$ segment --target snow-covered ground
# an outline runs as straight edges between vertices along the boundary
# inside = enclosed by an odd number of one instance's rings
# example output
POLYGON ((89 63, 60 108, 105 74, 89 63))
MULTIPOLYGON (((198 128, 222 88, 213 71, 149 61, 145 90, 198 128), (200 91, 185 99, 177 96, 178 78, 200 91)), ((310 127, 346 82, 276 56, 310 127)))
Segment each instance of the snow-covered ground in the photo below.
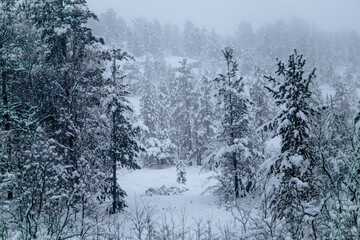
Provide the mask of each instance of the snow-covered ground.
POLYGON ((187 166, 186 173, 186 177, 187 181, 185 185, 176 183, 176 167, 171 167, 160 169, 152 169, 146 168, 139 170, 132 171, 128 170, 121 170, 118 177, 118 181, 120 185, 127 193, 126 201, 130 210, 136 207, 135 203, 142 205, 149 205, 156 207, 157 215, 175 214, 175 218, 185 211, 189 221, 202 218, 206 221, 210 219, 224 223, 225 222, 233 220, 232 214, 223 207, 225 206, 219 206, 216 196, 204 191, 217 182, 213 179, 208 178, 212 176, 212 172, 206 171, 201 171, 201 168, 192 166, 192 167, 187 166), (179 195, 171 195, 151 196, 145 195, 145 191, 150 188, 159 188, 164 185, 167 187, 173 187, 186 188, 189 190, 179 195))

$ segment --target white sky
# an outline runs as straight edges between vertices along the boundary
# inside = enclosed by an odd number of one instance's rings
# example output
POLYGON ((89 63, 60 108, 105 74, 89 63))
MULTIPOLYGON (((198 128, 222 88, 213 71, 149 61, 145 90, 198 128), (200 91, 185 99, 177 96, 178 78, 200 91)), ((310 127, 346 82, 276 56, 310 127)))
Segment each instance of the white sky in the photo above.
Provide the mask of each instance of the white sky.
POLYGON ((182 27, 186 20, 190 20, 200 27, 204 26, 209 29, 214 28, 216 32, 224 34, 230 34, 234 32, 238 23, 244 20, 250 22, 255 29, 269 22, 274 22, 281 18, 287 20, 294 18, 300 18, 308 20, 311 23, 315 23, 320 29, 327 30, 338 30, 343 28, 353 30, 360 32, 360 0, 88 0, 88 4, 91 10, 98 14, 105 11, 106 9, 113 8, 117 14, 127 20, 137 17, 145 17, 149 20, 156 19, 163 23, 175 23, 182 27))

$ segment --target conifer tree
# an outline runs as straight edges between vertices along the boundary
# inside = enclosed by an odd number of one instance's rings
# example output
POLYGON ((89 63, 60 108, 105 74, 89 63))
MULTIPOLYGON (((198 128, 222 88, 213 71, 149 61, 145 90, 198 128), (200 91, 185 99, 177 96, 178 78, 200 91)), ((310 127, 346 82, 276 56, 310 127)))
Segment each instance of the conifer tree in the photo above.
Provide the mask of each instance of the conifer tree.
POLYGON ((201 85, 199 91, 200 93, 198 97, 197 106, 195 110, 194 128, 195 142, 194 141, 195 148, 195 152, 197 163, 197 165, 202 165, 202 159, 208 149, 210 142, 212 141, 215 134, 214 130, 216 122, 214 104, 215 106, 214 89, 213 83, 208 77, 204 76, 202 78, 201 85))
POLYGON ((145 151, 142 157, 145 165, 151 166, 149 165, 174 164, 174 153, 176 148, 169 138, 168 134, 169 126, 168 124, 169 120, 168 112, 169 112, 168 106, 166 101, 168 97, 163 91, 166 91, 166 86, 164 84, 167 79, 165 75, 166 67, 162 59, 151 59, 152 61, 147 56, 144 66, 144 72, 142 75, 140 106, 140 117, 146 127, 146 131, 143 131, 141 138, 145 148, 145 151))
POLYGON ((238 64, 233 58, 233 50, 228 47, 222 51, 226 62, 227 72, 218 76, 215 80, 220 83, 220 88, 217 93, 221 96, 221 102, 223 110, 223 116, 221 124, 221 130, 218 137, 221 142, 221 147, 212 155, 217 159, 217 164, 222 169, 218 179, 220 183, 219 189, 227 200, 242 197, 246 195, 246 191, 253 183, 252 178, 254 173, 253 162, 253 156, 250 142, 248 137, 249 131, 248 122, 249 124, 248 112, 249 98, 245 95, 243 78, 237 76, 238 72, 238 64))
MULTIPOLYGON (((8 85, 7 77, 1 79, 7 86, 1 90, 6 90, 8 103, 14 111, 9 111, 11 132, 0 130, 0 135, 11 133, 11 148, 16 154, 11 154, 11 170, 4 176, 12 181, 1 181, 1 189, 5 192, 10 190, 13 199, 6 203, 2 201, 0 205, 10 209, 14 213, 6 220, 18 223, 11 227, 22 233, 24 238, 37 238, 44 224, 63 227, 50 229, 47 234, 60 239, 66 235, 72 216, 76 216, 80 208, 81 214, 79 220, 83 222, 90 203, 99 189, 96 180, 101 179, 93 173, 103 174, 101 170, 93 168, 89 171, 86 167, 97 165, 89 161, 87 149, 79 140, 83 135, 86 120, 84 116, 88 115, 88 103, 93 102, 83 90, 92 84, 92 80, 100 77, 101 73, 94 57, 93 53, 97 40, 85 25, 88 19, 95 16, 87 9, 84 1, 26 1, 5 1, 16 7, 16 14, 11 16, 13 32, 11 39, 11 61, 7 61, 6 72, 11 74, 12 83, 8 85), (48 219, 46 224, 44 219, 48 219)), ((8 156, 1 152, 1 160, 8 156)), ((7 22, 0 19, 0 25, 7 22)))
POLYGON ((183 160, 178 160, 177 165, 176 163, 177 178, 177 182, 180 184, 186 184, 186 171, 185 167, 186 168, 185 164, 183 160))
POLYGON ((193 125, 194 119, 193 115, 195 102, 194 85, 195 76, 192 68, 191 64, 187 63, 187 59, 185 59, 179 63, 182 65, 176 69, 176 75, 172 83, 172 88, 171 92, 172 96, 171 108, 172 106, 171 118, 173 127, 172 136, 173 142, 178 146, 179 150, 180 157, 189 161, 193 158, 194 147, 193 132, 193 125))
POLYGON ((285 218, 286 222, 291 226, 290 230, 294 236, 301 236, 301 226, 297 225, 303 221, 304 217, 304 209, 307 209, 309 203, 317 197, 318 193, 318 189, 316 177, 316 168, 317 164, 312 145, 311 140, 312 125, 311 118, 315 111, 309 102, 312 93, 309 88, 310 83, 315 77, 315 69, 312 70, 308 76, 304 76, 304 71, 305 61, 302 55, 298 55, 296 51, 289 56, 288 63, 286 64, 279 60, 275 78, 270 76, 266 77, 272 85, 267 87, 280 110, 271 123, 265 126, 265 130, 274 130, 275 135, 281 136, 281 153, 267 162, 268 172, 271 178, 268 190, 272 192, 271 207, 274 218, 280 219, 285 218))
POLYGON ((112 50, 111 52, 107 52, 108 60, 112 61, 111 72, 111 77, 107 81, 107 93, 103 100, 103 103, 107 110, 107 114, 109 118, 111 127, 110 131, 111 143, 110 150, 112 175, 111 180, 111 187, 112 205, 108 212, 115 213, 120 210, 125 206, 123 199, 126 193, 121 189, 117 182, 117 169, 119 164, 122 167, 126 167, 130 169, 136 169, 140 168, 136 160, 137 155, 141 148, 136 138, 138 130, 132 123, 132 110, 126 97, 130 93, 126 91, 126 87, 122 82, 123 76, 119 76, 118 66, 117 61, 126 60, 132 58, 125 52, 121 52, 121 50, 112 50))
MULTIPOLYGON (((0 124, 0 141, 1 145, 0 152, 1 156, 0 165, 0 174, 12 173, 13 167, 14 142, 13 137, 16 130, 16 124, 13 122, 17 115, 13 107, 16 103, 12 94, 14 90, 12 87, 13 83, 11 75, 14 75, 14 69, 11 65, 18 64, 12 60, 10 56, 16 52, 13 50, 15 35, 15 24, 13 18, 16 13, 14 2, 9 1, 5 3, 1 3, 0 8, 1 13, 0 18, 0 72, 1 84, 0 89, 1 89, 0 112, 1 119, 0 124)), ((13 194, 11 190, 7 188, 7 198, 12 200, 13 194)))
MULTIPOLYGON (((319 235, 324 236, 330 239, 356 239, 360 236, 359 207, 359 184, 360 178, 359 143, 359 138, 360 114, 358 110, 352 123, 348 124, 344 124, 347 131, 339 138, 336 127, 327 123, 324 124, 324 133, 323 141, 319 146, 321 149, 321 157, 324 183, 321 194, 323 199, 328 199, 322 203, 322 210, 316 220, 319 229, 324 229, 323 231, 319 231, 319 235)), ((324 116, 328 117, 333 115, 331 106, 326 109, 324 116)), ((324 122, 335 120, 331 118, 327 118, 324 122)))

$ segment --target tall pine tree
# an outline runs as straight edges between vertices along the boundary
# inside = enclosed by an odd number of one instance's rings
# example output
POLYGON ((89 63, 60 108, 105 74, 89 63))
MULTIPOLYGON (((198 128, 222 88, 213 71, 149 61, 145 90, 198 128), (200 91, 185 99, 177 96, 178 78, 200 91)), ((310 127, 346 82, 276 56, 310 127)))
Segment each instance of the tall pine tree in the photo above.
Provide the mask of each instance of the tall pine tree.
POLYGON ((312 70, 308 76, 304 76, 305 61, 302 55, 298 55, 296 51, 289 56, 287 65, 278 59, 278 64, 277 77, 266 76, 272 86, 266 87, 269 91, 274 99, 276 104, 279 108, 279 112, 269 125, 265 125, 265 130, 273 130, 275 134, 281 136, 281 154, 267 161, 268 173, 271 178, 268 189, 272 194, 272 198, 270 203, 274 218, 280 219, 284 218, 289 227, 290 231, 295 238, 303 235, 302 226, 298 225, 303 221, 308 204, 315 199, 318 193, 318 189, 316 177, 316 159, 311 141, 311 137, 312 125, 311 118, 315 111, 309 102, 312 93, 309 88, 310 83, 315 77, 315 69, 312 70))
POLYGON ((129 94, 126 89, 126 87, 122 82, 124 76, 121 76, 118 69, 119 67, 116 61, 126 60, 131 57, 125 52, 121 52, 121 50, 113 50, 107 53, 108 59, 112 61, 111 72, 111 77, 107 79, 106 90, 106 95, 103 100, 103 103, 107 110, 107 114, 109 119, 111 144, 110 145, 110 153, 112 164, 111 163, 112 175, 111 179, 112 187, 111 185, 112 207, 109 209, 110 213, 114 213, 122 209, 125 205, 123 199, 125 192, 120 187, 117 182, 117 171, 118 165, 123 168, 124 167, 131 169, 138 169, 139 167, 136 161, 137 154, 141 148, 137 139, 137 134, 139 130, 133 124, 132 108, 130 107, 129 102, 126 98, 129 94))
POLYGON ((218 93, 221 97, 221 103, 223 111, 223 115, 221 125, 221 129, 218 136, 218 140, 220 143, 220 148, 211 156, 216 160, 216 165, 220 167, 220 173, 218 176, 220 193, 227 200, 234 199, 245 196, 250 186, 254 184, 252 180, 255 170, 252 166, 253 151, 248 136, 250 134, 248 125, 249 121, 248 110, 250 102, 244 91, 244 85, 243 78, 238 76, 238 64, 233 58, 233 50, 228 47, 222 51, 226 62, 226 73, 218 76, 215 81, 219 82, 219 88, 218 93))

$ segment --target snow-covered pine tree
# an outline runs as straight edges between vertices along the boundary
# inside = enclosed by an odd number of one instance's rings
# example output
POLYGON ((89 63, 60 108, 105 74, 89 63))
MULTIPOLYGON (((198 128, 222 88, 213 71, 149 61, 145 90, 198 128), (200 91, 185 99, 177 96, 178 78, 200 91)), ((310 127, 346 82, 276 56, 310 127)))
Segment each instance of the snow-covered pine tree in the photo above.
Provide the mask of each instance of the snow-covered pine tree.
POLYGON ((148 129, 150 135, 153 136, 156 134, 158 119, 157 104, 158 90, 152 78, 151 64, 147 58, 145 62, 144 71, 140 92, 141 96, 140 101, 140 112, 141 118, 144 124, 148 129))
POLYGON ((352 124, 353 117, 356 112, 357 108, 356 103, 357 97, 356 86, 354 86, 348 78, 345 77, 335 76, 333 85, 335 92, 334 96, 333 96, 331 105, 335 108, 333 112, 337 112, 337 120, 338 124, 344 125, 349 123, 352 124))
POLYGON ((153 75, 148 72, 146 66, 145 68, 144 79, 142 85, 140 104, 140 116, 144 124, 148 129, 142 133, 142 139, 145 149, 145 153, 143 154, 144 160, 144 164, 148 166, 166 164, 173 164, 174 157, 175 145, 170 140, 165 131, 167 130, 168 126, 162 127, 164 121, 166 121, 163 116, 166 105, 161 101, 163 94, 156 86, 154 82, 156 80, 149 78, 153 75))
POLYGON ((221 52, 217 51, 221 48, 220 45, 220 38, 216 33, 214 29, 213 28, 210 32, 206 32, 204 38, 205 45, 203 48, 202 55, 202 59, 203 61, 212 62, 216 62, 220 60, 221 60, 222 56, 221 57, 221 52))
POLYGON ((112 171, 111 186, 112 205, 108 212, 115 213, 120 210, 125 206, 123 199, 126 193, 122 190, 117 182, 117 169, 118 165, 132 169, 137 169, 140 167, 136 161, 137 154, 142 149, 137 140, 138 129, 133 124, 133 111, 129 104, 129 102, 126 98, 130 92, 127 92, 126 87, 122 82, 123 76, 120 75, 117 61, 126 60, 132 57, 118 49, 105 53, 105 56, 112 62, 111 71, 111 77, 107 79, 107 83, 105 87, 107 92, 103 99, 103 103, 109 119, 111 129, 109 129, 111 138, 110 154, 112 163, 111 166, 112 171))
POLYGON ((70 191, 80 188, 76 186, 79 182, 78 161, 81 157, 82 151, 80 144, 79 134, 82 130, 83 124, 83 116, 86 116, 86 108, 80 107, 81 102, 86 98, 81 90, 86 85, 96 76, 95 71, 87 65, 90 54, 94 46, 98 41, 93 35, 91 31, 86 25, 87 20, 97 18, 86 6, 86 2, 81 0, 70 1, 68 0, 45 0, 43 1, 24 1, 20 4, 21 8, 24 12, 24 21, 28 21, 34 28, 41 37, 37 50, 42 54, 38 56, 36 64, 32 63, 32 67, 36 67, 36 71, 30 71, 32 82, 32 86, 38 84, 35 91, 37 95, 33 98, 37 100, 34 104, 39 110, 39 119, 43 119, 44 128, 47 132, 48 136, 55 139, 58 143, 57 150, 64 158, 62 162, 70 180, 64 182, 65 187, 70 191))
MULTIPOLYGON (((0 17, 0 71, 1 84, 0 117, 0 173, 1 175, 0 182, 11 181, 2 177, 6 174, 13 174, 14 168, 14 161, 13 157, 14 153, 14 146, 16 143, 13 138, 14 134, 16 131, 17 125, 14 120, 19 117, 14 108, 17 103, 13 95, 16 95, 12 86, 14 85, 15 79, 11 76, 15 74, 14 67, 15 65, 17 67, 18 63, 11 59, 11 55, 15 55, 16 49, 14 52, 14 39, 16 39, 16 31, 15 27, 16 21, 14 18, 16 14, 15 2, 5 2, 0 5, 1 16, 0 17)), ((11 200, 13 197, 12 189, 8 188, 2 191, 7 193, 6 199, 11 200)))
POLYGON ((180 184, 186 184, 187 179, 186 178, 186 167, 184 161, 179 159, 176 164, 177 178, 177 182, 180 184))
POLYGON ((355 102, 355 91, 349 87, 347 83, 344 83, 343 79, 337 77, 334 84, 335 92, 334 96, 328 97, 326 104, 326 110, 322 113, 323 121, 322 126, 324 131, 323 135, 325 139, 326 143, 321 147, 325 149, 329 153, 328 157, 335 160, 340 153, 340 156, 348 145, 351 138, 353 120, 352 116, 356 113, 356 107, 353 103, 355 102))
POLYGON ((272 85, 266 87, 274 98, 276 104, 279 108, 279 112, 273 120, 269 124, 265 125, 265 130, 273 130, 275 134, 281 136, 281 153, 267 162, 268 173, 271 179, 266 190, 272 194, 270 205, 274 218, 281 219, 285 219, 291 233, 295 236, 301 236, 302 222, 306 211, 311 201, 315 199, 318 194, 318 189, 316 177, 314 173, 316 169, 316 158, 314 155, 312 144, 310 140, 312 128, 311 117, 315 111, 309 103, 312 94, 309 88, 310 83, 316 77, 314 68, 307 77, 304 76, 304 71, 305 61, 302 55, 298 55, 296 51, 289 56, 287 65, 278 59, 278 70, 276 71, 277 77, 265 76, 272 85))
POLYGON ((176 144, 179 150, 180 158, 190 161, 193 157, 194 150, 193 145, 193 126, 194 116, 193 112, 196 101, 194 89, 194 85, 195 75, 193 72, 193 66, 187 62, 187 59, 182 59, 184 60, 180 62, 181 66, 176 69, 175 77, 172 81, 171 90, 171 116, 172 126, 171 137, 172 141, 176 144))
POLYGON ((125 35, 127 26, 125 20, 120 17, 118 17, 116 13, 113 9, 109 9, 102 13, 99 17, 99 21, 91 21, 92 26, 95 26, 91 28, 94 30, 94 34, 95 34, 104 38, 105 40, 106 45, 112 48, 121 47, 126 44, 125 41, 126 33, 125 35))
POLYGON ((194 112, 194 124, 193 128, 194 136, 194 150, 195 152, 197 165, 202 165, 202 159, 205 153, 208 149, 210 142, 212 141, 215 134, 214 130, 216 122, 215 117, 215 104, 214 91, 215 91, 213 82, 208 77, 204 75, 200 83, 198 101, 196 108, 194 112))
POLYGON ((164 36, 164 43, 165 53, 167 53, 169 55, 173 55, 177 56, 180 52, 180 45, 181 34, 179 29, 178 26, 173 24, 168 23, 162 28, 164 28, 163 32, 164 36))
POLYGON ((225 59, 227 72, 218 76, 215 81, 219 82, 219 87, 218 93, 221 97, 221 102, 223 109, 222 115, 221 129, 218 136, 218 140, 220 143, 220 149, 215 149, 215 153, 213 153, 211 157, 216 159, 216 166, 220 166, 220 171, 218 178, 220 184, 218 188, 219 192, 225 200, 229 200, 245 196, 250 186, 254 184, 253 177, 255 170, 253 166, 253 159, 251 145, 248 138, 249 130, 248 106, 250 102, 244 91, 244 85, 243 78, 237 76, 238 72, 238 64, 233 58, 233 50, 228 47, 222 51, 225 59))

